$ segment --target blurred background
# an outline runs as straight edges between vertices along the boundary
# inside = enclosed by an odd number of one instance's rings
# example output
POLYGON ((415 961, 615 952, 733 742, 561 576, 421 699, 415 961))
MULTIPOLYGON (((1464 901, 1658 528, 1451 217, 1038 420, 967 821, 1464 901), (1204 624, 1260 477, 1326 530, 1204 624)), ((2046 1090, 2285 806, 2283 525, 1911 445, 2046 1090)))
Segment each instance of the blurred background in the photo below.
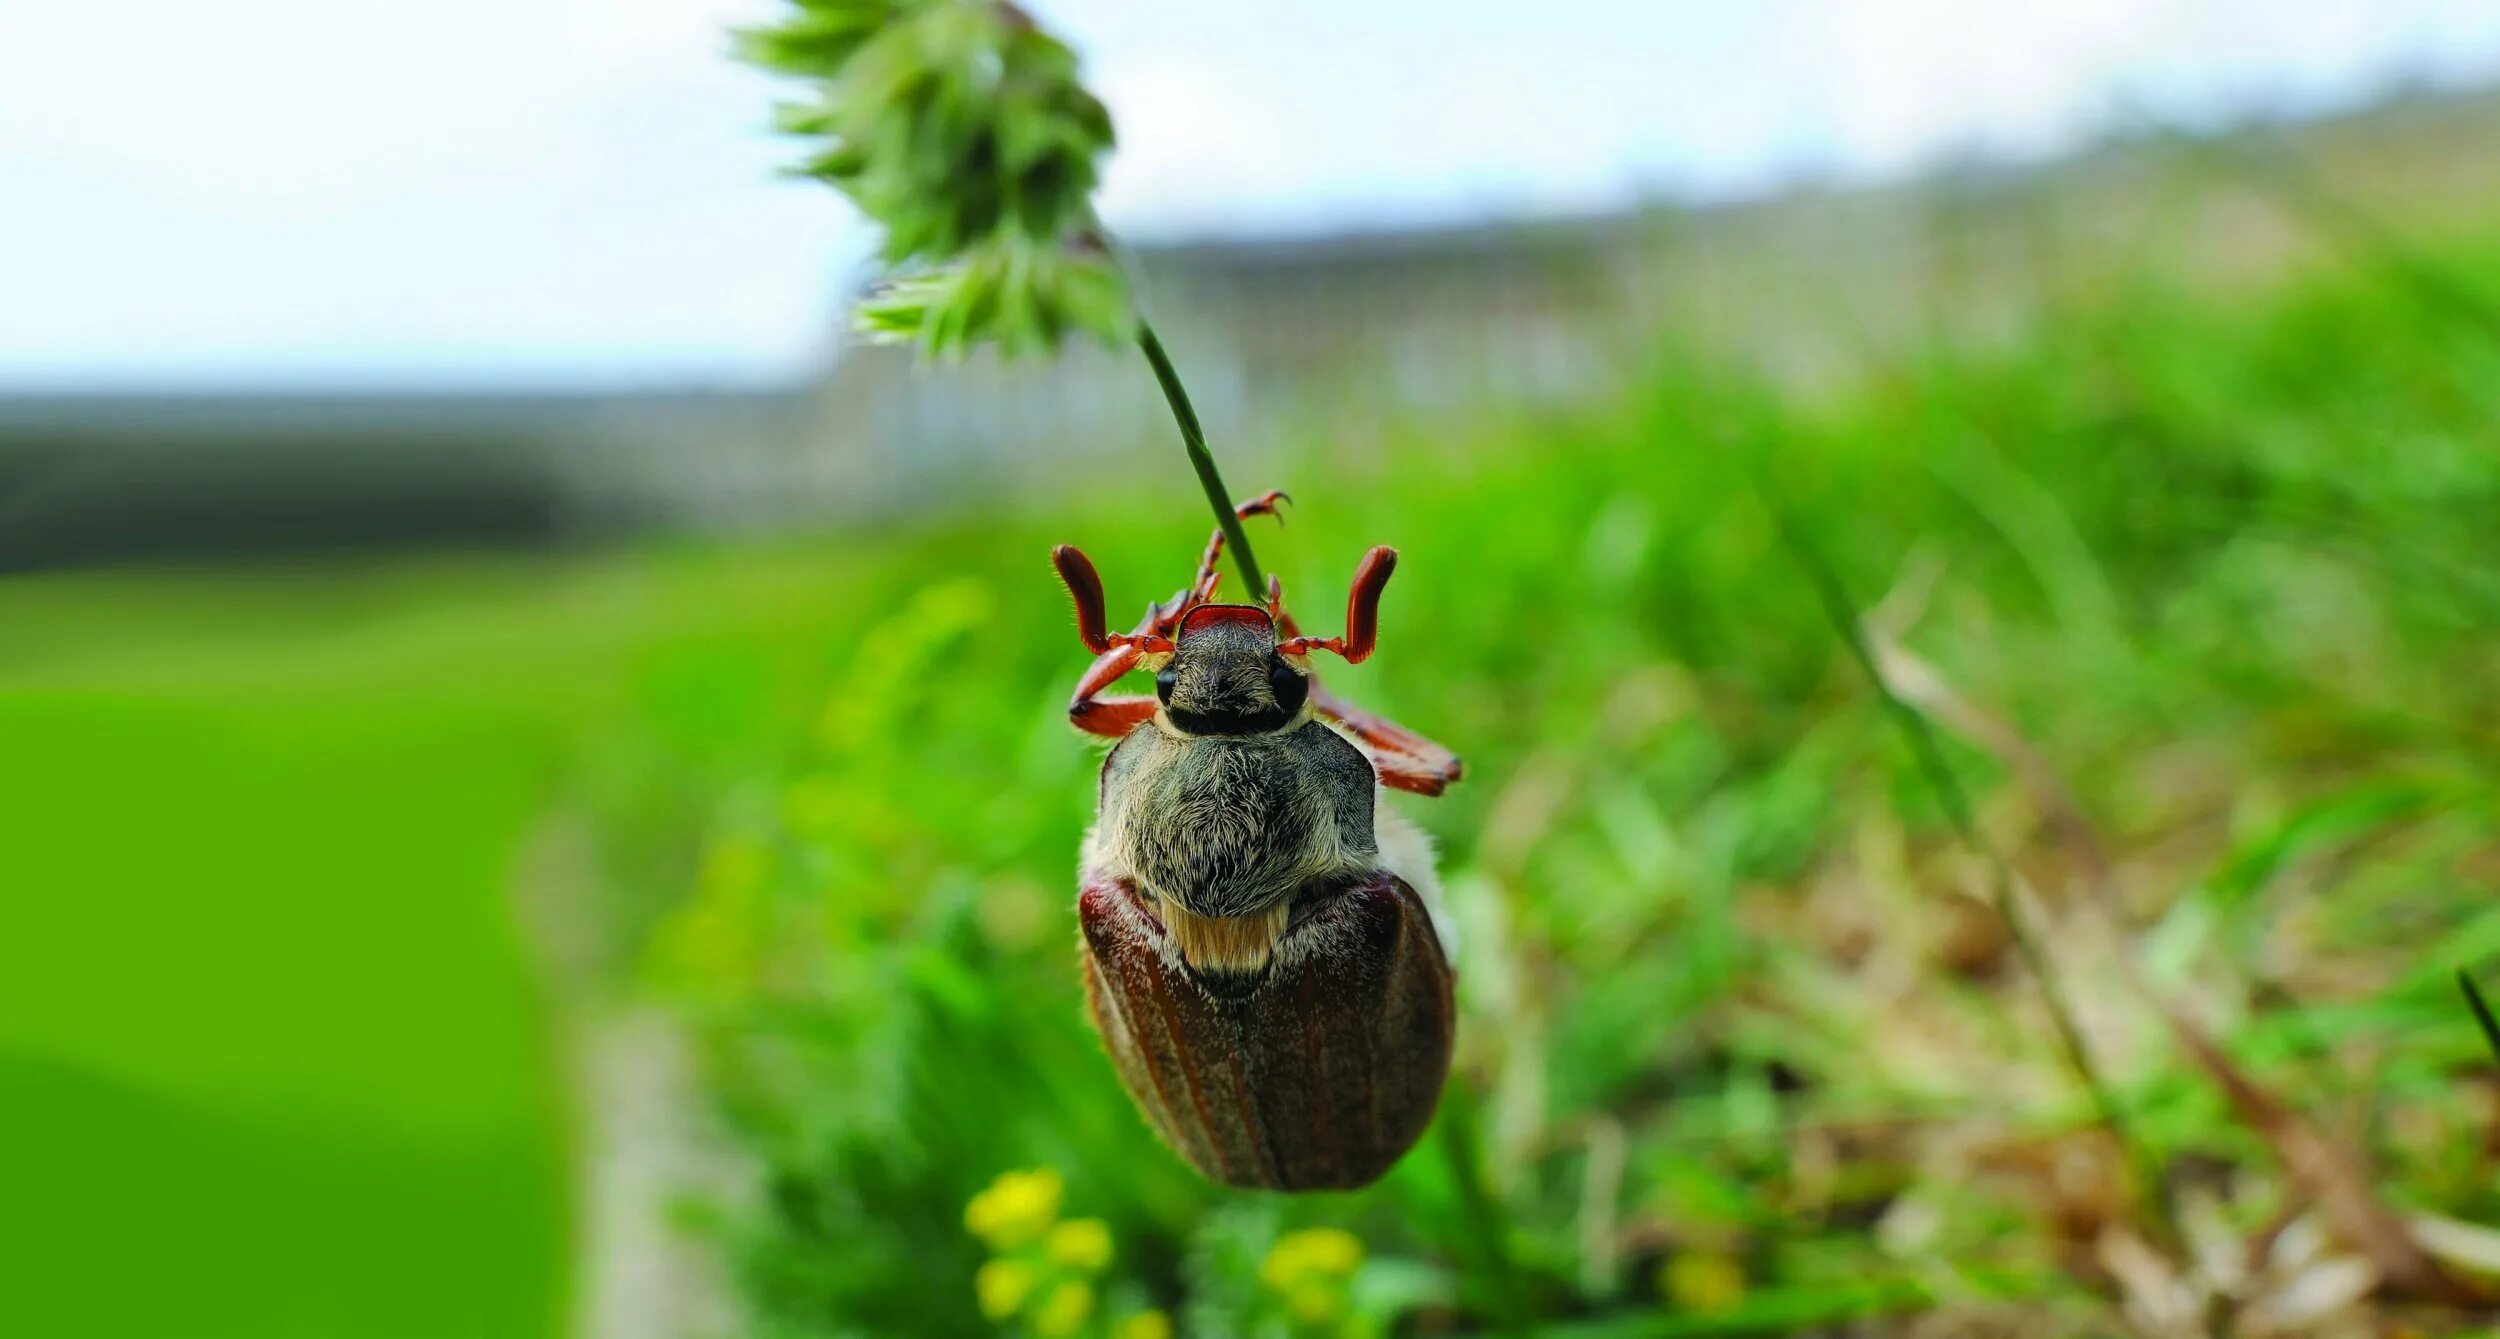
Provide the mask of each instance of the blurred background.
POLYGON ((1403 550, 1380 655, 1336 684, 1469 756, 1449 798, 1397 802, 1439 839, 1460 948, 1460 1059, 1439 1127, 1375 1189, 1289 1201, 1212 1190, 1152 1143, 1080 1017, 1071 882, 1098 759, 1061 716, 1082 652, 1043 553, 1078 541, 1132 606, 1183 583, 1207 525, 1149 372, 1125 349, 931 369, 841 336, 875 241, 768 131, 776 83, 730 60, 726 32, 772 11, 726 0, 22 5, 0 28, 0 1328, 30 1334, 783 1336, 1481 1333, 2460 1334, 2500 1332, 2500 1078, 2454 980, 2500 961, 2500 8, 2457 0, 2154 3, 1040 3, 1120 127, 1103 201, 1236 489, 1296 496, 1259 551, 1306 607, 1328 608, 1368 544, 1403 550), (1931 723, 2104 1080, 2082 1087, 1975 848, 1854 656, 1850 628, 1893 691, 1931 723), (982 1193, 1035 1243, 965 1228, 982 1193))

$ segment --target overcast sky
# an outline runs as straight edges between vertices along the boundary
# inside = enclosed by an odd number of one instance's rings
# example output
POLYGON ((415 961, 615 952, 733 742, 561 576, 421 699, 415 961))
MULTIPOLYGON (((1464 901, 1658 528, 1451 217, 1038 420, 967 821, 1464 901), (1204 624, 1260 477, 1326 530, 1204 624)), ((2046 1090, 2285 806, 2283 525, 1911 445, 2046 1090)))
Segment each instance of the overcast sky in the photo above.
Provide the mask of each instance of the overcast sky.
MULTIPOLYGON (((837 302, 867 237, 830 190, 773 175, 791 151, 766 130, 775 84, 724 59, 725 28, 772 11, 762 0, 12 0, 0 22, 0 384, 684 384, 775 379, 825 356, 837 302)), ((1029 7, 1078 46, 1121 131, 1104 198, 1111 223, 1133 235, 1260 231, 1610 205, 1653 191, 1710 196, 1762 190, 1802 171, 1881 176, 1972 149, 2048 153, 2133 108, 2172 119, 2349 104, 2401 74, 2458 83, 2500 77, 2500 5, 2487 0, 1744 0, 1040 0, 1029 7)))

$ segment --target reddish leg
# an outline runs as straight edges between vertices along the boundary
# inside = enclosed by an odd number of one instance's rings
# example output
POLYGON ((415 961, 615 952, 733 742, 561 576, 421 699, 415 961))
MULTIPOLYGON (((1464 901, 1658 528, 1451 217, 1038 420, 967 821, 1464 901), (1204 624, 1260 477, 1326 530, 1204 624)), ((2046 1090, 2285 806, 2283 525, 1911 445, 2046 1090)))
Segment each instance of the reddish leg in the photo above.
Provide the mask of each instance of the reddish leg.
POLYGON ((1080 697, 1070 704, 1069 721, 1082 731, 1108 738, 1122 738, 1152 718, 1159 701, 1152 695, 1119 695, 1108 697, 1080 697))
POLYGON ((1150 605, 1134 633, 1108 633, 1100 577, 1087 557, 1072 546, 1062 545, 1053 551, 1053 562, 1072 596, 1081 642, 1100 654, 1079 680, 1069 707, 1070 721, 1080 729, 1109 737, 1121 737, 1152 716, 1158 702, 1151 696, 1101 697, 1102 691, 1136 666, 1141 656, 1170 653, 1172 643, 1157 630, 1177 623, 1179 598, 1170 605, 1150 605))
POLYGON ((1438 795, 1463 776, 1463 761, 1446 747, 1384 717, 1372 714, 1320 689, 1314 677, 1310 700, 1315 710, 1343 726, 1357 740, 1372 759, 1382 785, 1425 795, 1438 795))
MULTIPOLYGON (((1138 640, 1116 645, 1099 656, 1079 679, 1069 706, 1070 722, 1086 732, 1119 738, 1153 716, 1158 700, 1150 695, 1101 696, 1102 692, 1135 667, 1141 654, 1138 640)), ((1138 626, 1138 633, 1149 635, 1163 620, 1165 606, 1151 606, 1138 626)))
POLYGON ((1376 774, 1381 784, 1389 788, 1435 798, 1444 793, 1451 782, 1458 779, 1455 775, 1434 770, 1423 764, 1395 762, 1375 753, 1373 758, 1376 774))
MULTIPOLYGON (((1219 527, 1212 532, 1183 607, 1210 601, 1220 580, 1218 567, 1225 543, 1224 531, 1219 527)), ((1260 496, 1238 504, 1235 510, 1236 518, 1245 520, 1258 515, 1279 515, 1278 504, 1291 501, 1289 495, 1281 490, 1270 490, 1260 496)))

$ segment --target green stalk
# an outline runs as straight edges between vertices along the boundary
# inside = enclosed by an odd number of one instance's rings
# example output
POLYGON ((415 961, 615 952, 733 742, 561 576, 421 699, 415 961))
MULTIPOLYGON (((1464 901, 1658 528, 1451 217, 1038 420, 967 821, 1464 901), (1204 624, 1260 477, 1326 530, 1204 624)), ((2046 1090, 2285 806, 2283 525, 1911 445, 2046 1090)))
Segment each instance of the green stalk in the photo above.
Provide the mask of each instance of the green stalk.
POLYGON ((1453 1081, 1446 1093, 1434 1131, 1446 1160, 1461 1204, 1461 1226, 1466 1239, 1458 1244, 1470 1274, 1483 1283, 1485 1300, 1490 1301, 1497 1332, 1507 1336, 1532 1335, 1530 1301, 1509 1247, 1510 1228, 1506 1211, 1484 1175, 1475 1095, 1453 1081))
POLYGON ((1136 342, 1152 367, 1178 427, 1187 454, 1229 548, 1234 564, 1246 583, 1242 600, 1251 603, 1264 599, 1268 586, 1235 510, 1233 502, 1205 440, 1203 429, 1179 376, 1153 327, 1140 317, 1136 329, 1136 342))
POLYGON ((2180 1241, 2180 1229, 2155 1158, 2133 1132, 2127 1112, 2098 1066, 2059 973, 2021 908, 2010 863, 1980 831, 1971 802, 1924 712, 1898 695, 1876 660, 1855 605, 1833 567, 1795 519, 1766 462, 1749 460, 1762 499, 1772 512, 1779 536, 1807 575, 1828 622, 1902 734, 1923 782, 1936 798, 1955 834, 1987 869, 1991 905, 2045 1004, 2069 1069, 2091 1099, 2099 1122, 2128 1160, 2141 1189, 2172 1243, 2180 1241))
POLYGON ((2492 1010, 2468 973, 2460 968, 2457 974, 2458 983, 2464 993, 2496 1060, 2500 1060, 2500 1019, 2496 1019, 2492 1010))

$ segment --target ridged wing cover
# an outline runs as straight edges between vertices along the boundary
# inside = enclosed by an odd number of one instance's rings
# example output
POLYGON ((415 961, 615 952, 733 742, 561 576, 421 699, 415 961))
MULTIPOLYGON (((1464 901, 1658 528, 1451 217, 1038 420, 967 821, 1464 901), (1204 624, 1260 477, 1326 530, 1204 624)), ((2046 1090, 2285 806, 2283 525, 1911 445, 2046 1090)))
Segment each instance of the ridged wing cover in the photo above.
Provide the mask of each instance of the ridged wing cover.
POLYGON ((1241 999, 1219 999, 1196 986, 1137 888, 1124 879, 1089 876, 1079 895, 1088 1006, 1121 1078, 1160 1137, 1209 1178, 1237 1187, 1297 1191, 1356 1188, 1377 1179, 1421 1136, 1435 1109, 1450 1065, 1454 1018, 1451 972, 1422 901, 1405 881, 1383 871, 1313 903, 1287 934, 1293 944, 1255 991, 1241 999))

